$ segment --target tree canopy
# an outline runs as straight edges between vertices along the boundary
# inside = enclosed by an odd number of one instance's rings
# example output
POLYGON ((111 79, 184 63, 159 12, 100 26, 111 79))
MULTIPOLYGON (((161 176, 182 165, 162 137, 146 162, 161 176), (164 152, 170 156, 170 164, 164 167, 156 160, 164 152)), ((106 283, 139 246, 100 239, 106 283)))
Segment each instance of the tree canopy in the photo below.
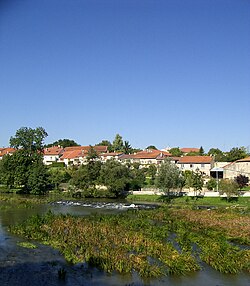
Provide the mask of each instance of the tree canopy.
POLYGON ((181 171, 176 165, 172 163, 169 160, 165 160, 160 166, 158 170, 158 173, 156 177, 156 186, 161 189, 169 196, 171 190, 175 190, 182 187, 184 182, 184 178, 181 171))
POLYGON ((179 157, 183 155, 183 153, 180 149, 179 147, 174 147, 170 149, 169 152, 172 156, 179 157))
POLYGON ((5 155, 1 163, 1 167, 2 177, 5 184, 9 187, 14 187, 21 188, 24 192, 29 193, 40 194, 46 192, 48 185, 48 178, 47 169, 43 162, 43 155, 42 151, 44 147, 43 143, 48 134, 46 132, 42 127, 39 127, 34 129, 26 127, 22 127, 16 131, 16 135, 10 138, 10 146, 15 148, 18 150, 12 154, 14 155, 5 155))
POLYGON ((45 145, 44 147, 60 146, 63 148, 75 146, 79 146, 80 145, 73 140, 69 139, 60 139, 52 143, 45 145))
POLYGON ((124 145, 123 140, 121 135, 117 134, 116 135, 112 145, 114 151, 119 151, 123 150, 124 145))
POLYGON ((44 147, 44 140, 48 135, 44 128, 40 127, 38 127, 34 129, 26 127, 19 128, 16 132, 15 136, 11 137, 10 140, 10 146, 17 149, 22 149, 30 153, 35 153, 38 151, 42 151, 44 147))

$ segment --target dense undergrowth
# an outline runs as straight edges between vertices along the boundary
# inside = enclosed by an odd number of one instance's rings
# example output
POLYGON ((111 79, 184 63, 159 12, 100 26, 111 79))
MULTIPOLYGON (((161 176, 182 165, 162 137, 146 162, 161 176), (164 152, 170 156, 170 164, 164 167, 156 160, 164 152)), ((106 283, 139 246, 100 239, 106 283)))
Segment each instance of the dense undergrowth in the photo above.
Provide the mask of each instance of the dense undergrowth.
POLYGON ((183 275, 201 269, 201 260, 219 271, 225 273, 237 273, 243 271, 250 271, 250 249, 243 249, 230 242, 235 241, 239 244, 250 245, 250 225, 248 216, 226 211, 189 210, 173 209, 161 207, 153 210, 133 210, 116 215, 95 215, 83 218, 69 215, 55 215, 50 212, 43 216, 35 216, 20 225, 10 227, 11 232, 32 240, 37 240, 54 247, 60 250, 68 261, 73 263, 84 262, 110 273, 114 271, 121 273, 130 273, 135 270, 141 277, 158 277, 171 274, 183 275))

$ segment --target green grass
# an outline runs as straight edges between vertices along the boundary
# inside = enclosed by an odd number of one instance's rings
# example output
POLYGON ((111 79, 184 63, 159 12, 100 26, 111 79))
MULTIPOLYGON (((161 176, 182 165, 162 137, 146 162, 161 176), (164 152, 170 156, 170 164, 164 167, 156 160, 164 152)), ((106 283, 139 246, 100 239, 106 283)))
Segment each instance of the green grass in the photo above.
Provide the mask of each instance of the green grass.
MULTIPOLYGON (((239 197, 238 200, 229 202, 225 198, 213 197, 205 197, 196 199, 191 197, 185 196, 181 197, 179 197, 171 199, 171 204, 174 205, 180 205, 184 206, 185 205, 189 206, 198 205, 206 205, 211 206, 226 207, 235 206, 246 207, 250 208, 250 197, 239 197)), ((164 202, 165 200, 166 199, 162 196, 156 195, 130 195, 126 198, 131 201, 160 202, 164 202)))

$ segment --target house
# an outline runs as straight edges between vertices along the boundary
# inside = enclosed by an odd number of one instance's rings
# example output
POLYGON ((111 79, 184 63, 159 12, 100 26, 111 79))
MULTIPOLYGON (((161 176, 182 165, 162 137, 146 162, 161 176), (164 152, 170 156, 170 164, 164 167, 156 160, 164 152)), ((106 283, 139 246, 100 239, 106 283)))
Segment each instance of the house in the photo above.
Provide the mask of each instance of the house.
POLYGON ((210 171, 214 166, 214 158, 211 156, 182 156, 184 157, 180 157, 178 163, 177 161, 177 166, 183 171, 189 170, 190 171, 195 171, 200 170, 205 175, 210 176, 210 171))
POLYGON ((3 157, 3 156, 8 154, 12 155, 16 150, 15 148, 8 147, 4 148, 6 147, 2 148, 0 148, 0 161, 3 157))
POLYGON ((50 165, 54 162, 57 162, 62 155, 64 151, 62 147, 58 146, 52 146, 54 147, 45 148, 43 151, 43 163, 46 165, 50 165))
MULTIPOLYGON (((65 146, 64 151, 69 151, 78 150, 82 151, 87 154, 91 147, 90 145, 88 146, 76 146, 66 147, 65 146)), ((97 153, 99 154, 103 153, 107 153, 108 151, 108 146, 92 146, 97 153)))
MULTIPOLYGON (((62 155, 60 158, 60 162, 64 162, 66 166, 73 165, 79 165, 86 164, 87 162, 87 156, 91 146, 72 146, 70 147, 65 147, 62 155)), ((108 156, 108 147, 106 146, 93 146, 94 149, 100 157, 107 153, 108 156)), ((109 156, 112 157, 112 155, 109 156)))
POLYGON ((60 162, 65 162, 63 163, 67 166, 74 165, 80 166, 78 165, 84 164, 82 163, 86 161, 86 155, 87 155, 84 151, 80 149, 75 149, 77 150, 70 150, 64 151, 61 157, 60 158, 60 162))
POLYGON ((248 177, 250 180, 250 155, 249 157, 232 162, 223 167, 223 177, 229 179, 233 179, 239 175, 244 175, 248 177))
POLYGON ((125 154, 119 157, 119 160, 122 162, 138 163, 143 166, 147 165, 154 164, 156 165, 161 163, 164 159, 171 156, 171 154, 170 153, 158 150, 150 149, 146 149, 146 150, 138 152, 134 154, 129 155, 125 155, 125 154))
POLYGON ((101 159, 102 162, 106 162, 106 161, 111 159, 118 160, 119 160, 119 157, 123 155, 123 153, 111 152, 109 153, 103 153, 99 155, 101 159))

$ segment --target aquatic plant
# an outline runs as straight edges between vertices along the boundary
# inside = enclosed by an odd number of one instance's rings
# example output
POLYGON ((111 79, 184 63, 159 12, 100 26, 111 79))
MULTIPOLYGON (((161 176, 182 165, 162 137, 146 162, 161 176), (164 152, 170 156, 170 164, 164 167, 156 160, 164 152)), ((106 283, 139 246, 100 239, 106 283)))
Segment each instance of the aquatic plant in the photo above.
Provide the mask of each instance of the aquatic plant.
POLYGON ((18 242, 17 245, 18 245, 25 248, 34 249, 38 247, 34 244, 30 242, 18 242))
MULTIPOLYGON (((172 208, 160 208, 152 210, 133 210, 116 215, 94 215, 87 217, 79 217, 68 215, 55 215, 50 212, 44 216, 36 216, 21 224, 10 228, 11 231, 29 239, 35 239, 59 249, 66 259, 72 263, 85 262, 106 272, 131 273, 135 270, 141 277, 157 277, 172 274, 182 275, 199 270, 201 265, 197 262, 201 259, 218 271, 226 273, 235 273, 249 269, 249 250, 243 250, 228 243, 229 234, 222 223, 217 224, 215 219, 233 219, 232 215, 227 213, 220 213, 216 211, 210 215, 208 211, 177 210, 172 208)), ((239 238, 241 228, 244 222, 245 236, 248 232, 245 223, 249 218, 237 215, 234 221, 235 230, 230 229, 230 238, 239 238)))

